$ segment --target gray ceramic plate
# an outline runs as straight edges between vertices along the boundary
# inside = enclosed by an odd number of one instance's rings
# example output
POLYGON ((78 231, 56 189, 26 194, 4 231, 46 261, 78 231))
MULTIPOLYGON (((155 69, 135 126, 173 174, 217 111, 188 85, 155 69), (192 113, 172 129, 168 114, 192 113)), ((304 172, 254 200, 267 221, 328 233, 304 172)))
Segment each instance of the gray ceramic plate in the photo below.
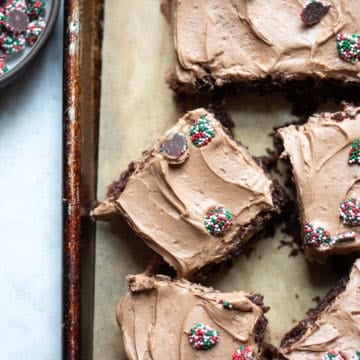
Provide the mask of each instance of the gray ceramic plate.
POLYGON ((9 71, 0 77, 0 88, 8 84, 15 79, 34 58, 46 42, 56 22, 61 0, 46 0, 46 12, 45 16, 46 22, 46 26, 43 32, 39 38, 33 46, 28 46, 21 52, 17 54, 11 55, 8 60, 9 71))

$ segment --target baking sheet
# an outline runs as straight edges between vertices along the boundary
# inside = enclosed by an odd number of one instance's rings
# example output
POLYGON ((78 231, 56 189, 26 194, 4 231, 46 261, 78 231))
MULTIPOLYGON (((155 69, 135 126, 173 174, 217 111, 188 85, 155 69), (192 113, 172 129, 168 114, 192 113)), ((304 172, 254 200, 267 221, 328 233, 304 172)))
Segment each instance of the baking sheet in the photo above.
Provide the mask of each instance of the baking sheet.
MULTIPOLYGON (((105 6, 105 15, 103 49, 102 82, 98 178, 98 199, 104 199, 107 185, 117 178, 130 161, 137 158, 141 152, 149 147, 185 110, 208 105, 208 99, 194 97, 175 101, 163 78, 173 62, 173 51, 168 26, 160 11, 160 2, 156 0, 137 0, 129 1, 107 0, 105 6)), ((281 240, 291 240, 278 230, 274 237, 261 239, 254 244, 254 250, 249 257, 239 256, 232 268, 208 279, 205 283, 223 291, 244 290, 262 293, 265 297, 265 303, 272 308, 267 315, 269 321, 270 341, 277 346, 282 335, 304 317, 307 309, 316 305, 314 298, 323 295, 333 284, 336 278, 328 265, 308 265, 301 254, 295 257, 289 257, 290 248, 286 247, 278 249, 281 240)), ((126 291, 125 275, 143 272, 152 253, 131 231, 124 221, 118 220, 107 223, 97 223, 96 239, 94 327, 93 360, 113 360, 126 359, 123 350, 120 331, 116 323, 115 310, 119 299, 126 291)), ((250 152, 255 156, 264 155, 266 147, 272 147, 272 140, 268 135, 274 127, 295 119, 290 113, 292 105, 284 99, 283 94, 260 95, 245 92, 235 98, 227 99, 225 105, 236 124, 234 131, 236 138, 249 147, 250 152)), ((333 109, 334 105, 325 103, 322 109, 333 109)))

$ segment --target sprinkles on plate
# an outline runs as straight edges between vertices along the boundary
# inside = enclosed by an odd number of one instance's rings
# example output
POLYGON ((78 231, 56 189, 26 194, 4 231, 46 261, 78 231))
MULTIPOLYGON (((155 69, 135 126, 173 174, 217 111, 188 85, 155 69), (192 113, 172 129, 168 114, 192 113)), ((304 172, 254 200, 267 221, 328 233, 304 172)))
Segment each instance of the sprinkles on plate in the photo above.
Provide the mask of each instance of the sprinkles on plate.
POLYGON ((0 58, 0 75, 2 75, 9 71, 6 61, 6 58, 0 58))
MULTIPOLYGON (((8 55, 11 55, 18 53, 24 50, 27 44, 30 46, 34 45, 44 31, 46 24, 46 20, 44 19, 46 3, 46 0, 7 0, 4 6, 0 8, 0 52, 3 52, 8 55)), ((1 60, 0 76, 7 72, 9 69, 8 65, 1 60)), ((7 61, 11 60, 11 56, 7 60, 7 61)))
POLYGON ((31 46, 34 44, 42 33, 46 25, 46 23, 45 19, 41 18, 38 19, 31 22, 30 22, 26 30, 26 37, 27 43, 31 46))

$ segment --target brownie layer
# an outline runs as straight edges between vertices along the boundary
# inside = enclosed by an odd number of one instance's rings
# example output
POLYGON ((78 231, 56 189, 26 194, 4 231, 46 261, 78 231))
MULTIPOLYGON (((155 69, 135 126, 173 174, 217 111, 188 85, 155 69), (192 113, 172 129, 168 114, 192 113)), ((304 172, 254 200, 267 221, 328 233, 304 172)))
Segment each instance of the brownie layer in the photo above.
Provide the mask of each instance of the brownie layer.
POLYGON ((121 300, 118 307, 117 318, 122 331, 126 354, 130 360, 147 358, 154 360, 167 358, 176 359, 197 359, 204 356, 215 359, 231 359, 233 355, 240 346, 247 346, 255 358, 260 357, 267 321, 264 315, 263 299, 261 295, 240 292, 222 293, 184 280, 172 281, 168 278, 163 276, 150 277, 142 275, 128 277, 129 291, 121 300), (213 329, 219 331, 219 340, 216 345, 205 351, 194 348, 189 341, 190 328, 197 324, 208 325, 213 329))

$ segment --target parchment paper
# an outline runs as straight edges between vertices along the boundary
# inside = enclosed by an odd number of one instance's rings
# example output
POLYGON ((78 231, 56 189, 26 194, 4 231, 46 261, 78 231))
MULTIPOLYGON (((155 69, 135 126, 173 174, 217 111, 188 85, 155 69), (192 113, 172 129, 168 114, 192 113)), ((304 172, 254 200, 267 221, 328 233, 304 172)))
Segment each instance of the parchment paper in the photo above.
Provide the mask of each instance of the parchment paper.
MULTIPOLYGON (((165 74, 173 62, 173 50, 168 26, 161 13, 159 0, 106 0, 105 12, 99 161, 98 184, 98 199, 104 199, 107 185, 117 178, 131 160, 138 158, 142 150, 147 149, 184 111, 183 105, 189 110, 200 105, 207 105, 205 101, 193 98, 178 107, 164 80, 165 74)), ((296 257, 289 257, 289 247, 278 248, 281 240, 287 238, 278 230, 274 237, 262 239, 254 244, 255 248, 250 257, 240 256, 230 270, 222 272, 207 280, 206 284, 223 291, 244 290, 262 293, 265 297, 265 304, 272 307, 267 316, 269 320, 270 341, 276 346, 283 333, 304 317, 309 307, 315 306, 314 297, 321 296, 333 285, 336 276, 331 273, 328 265, 308 265, 301 254, 296 257)), ((130 273, 139 273, 145 269, 151 253, 143 243, 134 236, 125 221, 97 224, 96 255, 94 350, 94 360, 115 360, 126 359, 122 347, 121 334, 116 322, 115 313, 117 303, 126 290, 125 276, 130 273)), ((295 119, 290 113, 291 106, 281 94, 261 96, 254 94, 243 94, 226 101, 226 108, 231 114, 236 124, 235 131, 236 138, 249 147, 250 152, 254 155, 264 155, 266 148, 272 146, 272 140, 268 135, 273 127, 295 119)))

